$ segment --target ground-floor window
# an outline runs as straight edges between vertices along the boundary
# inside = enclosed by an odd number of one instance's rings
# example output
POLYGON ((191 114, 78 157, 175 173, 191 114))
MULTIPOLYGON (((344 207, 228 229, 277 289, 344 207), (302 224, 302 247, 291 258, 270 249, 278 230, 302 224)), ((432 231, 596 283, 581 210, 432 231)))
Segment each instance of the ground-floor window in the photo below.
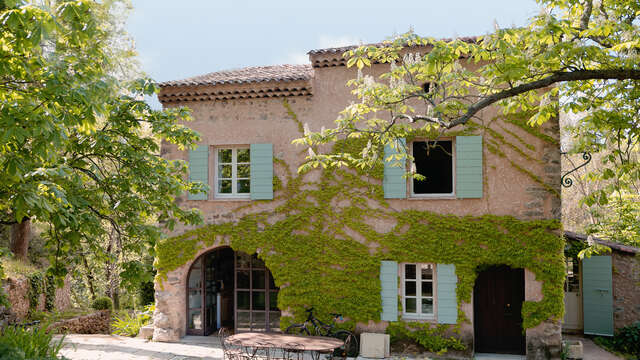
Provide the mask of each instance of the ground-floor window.
POLYGON ((434 265, 429 263, 403 263, 400 269, 403 318, 430 319, 434 318, 434 265))

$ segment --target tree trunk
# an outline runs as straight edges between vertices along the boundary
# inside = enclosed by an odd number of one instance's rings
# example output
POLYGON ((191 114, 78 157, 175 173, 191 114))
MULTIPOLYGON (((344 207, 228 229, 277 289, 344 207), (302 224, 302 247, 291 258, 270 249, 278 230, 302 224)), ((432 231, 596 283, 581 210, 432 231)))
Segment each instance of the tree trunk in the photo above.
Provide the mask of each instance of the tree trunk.
POLYGON ((90 267, 89 268, 88 262, 86 256, 82 255, 83 260, 83 264, 85 268, 86 272, 87 283, 88 285, 92 301, 95 301, 96 297, 94 283, 94 277, 90 267))
POLYGON ((11 240, 10 244, 11 250, 15 257, 20 260, 25 261, 27 260, 28 249, 31 238, 31 234, 30 219, 25 217, 20 223, 14 224, 11 227, 11 240))

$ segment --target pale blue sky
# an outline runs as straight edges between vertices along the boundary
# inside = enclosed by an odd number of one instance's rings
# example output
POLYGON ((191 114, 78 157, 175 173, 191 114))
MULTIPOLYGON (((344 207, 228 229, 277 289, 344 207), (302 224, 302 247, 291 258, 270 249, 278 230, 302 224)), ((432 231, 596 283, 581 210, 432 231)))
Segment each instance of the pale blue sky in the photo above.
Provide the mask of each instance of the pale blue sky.
POLYGON ((447 37, 485 34, 493 29, 495 20, 502 27, 525 24, 527 19, 539 12, 539 7, 534 0, 469 0, 421 1, 389 0, 385 1, 341 0, 261 0, 133 0, 134 9, 129 19, 127 28, 136 44, 143 70, 157 81, 174 80, 220 70, 251 66, 307 62, 306 52, 312 49, 382 41, 395 33, 404 33, 412 26, 416 33, 424 36, 447 37))

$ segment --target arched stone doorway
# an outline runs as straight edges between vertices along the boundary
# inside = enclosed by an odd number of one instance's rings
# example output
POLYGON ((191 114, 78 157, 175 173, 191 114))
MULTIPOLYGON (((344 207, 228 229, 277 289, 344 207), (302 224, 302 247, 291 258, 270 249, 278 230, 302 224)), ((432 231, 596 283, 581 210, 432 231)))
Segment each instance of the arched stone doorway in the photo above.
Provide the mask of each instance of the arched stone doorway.
POLYGON ((280 311, 277 307, 277 297, 278 289, 275 285, 271 273, 257 256, 235 251, 228 247, 223 247, 206 252, 196 259, 190 268, 187 279, 187 296, 186 303, 187 307, 186 332, 192 335, 209 335, 221 327, 232 329, 236 331, 279 331, 280 311))

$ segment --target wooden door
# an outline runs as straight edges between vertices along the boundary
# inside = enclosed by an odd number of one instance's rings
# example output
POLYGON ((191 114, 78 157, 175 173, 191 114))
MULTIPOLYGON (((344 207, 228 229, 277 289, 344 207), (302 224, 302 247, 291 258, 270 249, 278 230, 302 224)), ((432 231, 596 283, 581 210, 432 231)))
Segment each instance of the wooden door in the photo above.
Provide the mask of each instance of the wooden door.
POLYGON ((474 289, 474 323, 475 353, 482 353, 525 354, 525 337, 523 332, 521 311, 524 298, 524 269, 513 269, 507 266, 493 266, 481 272, 476 281, 474 289))
POLYGON ((613 307, 612 284, 612 263, 611 256, 592 256, 583 260, 583 298, 584 320, 584 334, 596 335, 613 336, 614 331, 613 324, 613 307))
POLYGON ((203 257, 202 255, 193 264, 189 272, 187 283, 187 334, 194 335, 205 335, 205 294, 204 281, 205 273, 203 257))

